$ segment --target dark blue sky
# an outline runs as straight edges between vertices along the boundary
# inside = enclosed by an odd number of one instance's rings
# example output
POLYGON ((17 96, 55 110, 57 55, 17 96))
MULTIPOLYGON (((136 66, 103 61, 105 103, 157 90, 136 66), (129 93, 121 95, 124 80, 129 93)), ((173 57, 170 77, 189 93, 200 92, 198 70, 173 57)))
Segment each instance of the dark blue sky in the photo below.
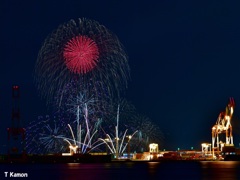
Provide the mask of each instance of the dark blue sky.
POLYGON ((140 2, 136 0, 132 1, 75 1, 71 0, 47 1, 27 1, 2 0, 0 7, 1 28, 0 32, 1 44, 0 52, 1 56, 0 65, 1 70, 0 83, 0 148, 6 143, 7 133, 6 128, 11 124, 11 85, 18 84, 21 88, 21 109, 22 121, 26 124, 41 114, 46 114, 44 103, 37 94, 33 79, 33 70, 39 50, 46 36, 64 22, 81 17, 86 17, 97 21, 104 25, 118 36, 125 48, 129 57, 129 62, 131 70, 131 79, 127 93, 127 99, 131 101, 141 113, 149 117, 159 125, 165 135, 165 141, 163 148, 170 149, 195 147, 201 149, 200 142, 211 142, 211 128, 215 123, 219 113, 224 111, 230 97, 234 97, 236 104, 235 115, 234 142, 237 146, 240 142, 240 130, 239 126, 240 108, 239 104, 240 98, 240 85, 239 81, 240 57, 239 53, 240 47, 240 18, 239 3, 221 0, 208 2, 203 1, 195 2, 189 1, 164 0, 159 2, 151 1, 140 2))

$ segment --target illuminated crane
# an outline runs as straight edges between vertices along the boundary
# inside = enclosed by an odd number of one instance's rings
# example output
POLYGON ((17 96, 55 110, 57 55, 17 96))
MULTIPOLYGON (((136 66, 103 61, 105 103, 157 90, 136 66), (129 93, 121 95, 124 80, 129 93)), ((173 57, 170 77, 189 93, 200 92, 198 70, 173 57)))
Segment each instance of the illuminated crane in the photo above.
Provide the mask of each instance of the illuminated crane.
POLYGON ((213 155, 215 149, 218 153, 220 149, 222 152, 222 148, 226 145, 227 146, 233 146, 233 142, 232 129, 231 121, 234 110, 235 105, 234 100, 233 98, 230 98, 228 105, 227 104, 225 112, 221 112, 219 115, 215 125, 212 128, 212 145, 213 155), (226 135, 226 142, 219 141, 219 134, 223 134, 224 132, 226 135), (216 148, 215 146, 216 144, 216 148))

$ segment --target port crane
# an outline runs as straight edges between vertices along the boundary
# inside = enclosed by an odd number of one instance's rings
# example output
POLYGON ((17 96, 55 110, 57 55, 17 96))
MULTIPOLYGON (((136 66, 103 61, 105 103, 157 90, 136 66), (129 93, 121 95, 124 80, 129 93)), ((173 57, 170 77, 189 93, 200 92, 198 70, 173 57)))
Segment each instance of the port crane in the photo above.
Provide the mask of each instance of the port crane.
POLYGON ((214 151, 218 153, 223 150, 223 147, 226 146, 234 146, 233 143, 232 127, 231 122, 232 117, 234 110, 235 105, 234 100, 235 99, 231 98, 230 97, 228 105, 226 107, 225 111, 220 113, 217 119, 216 123, 212 128, 212 150, 214 155, 214 151), (226 138, 225 139, 226 142, 220 141, 219 136, 219 134, 225 134, 226 138))

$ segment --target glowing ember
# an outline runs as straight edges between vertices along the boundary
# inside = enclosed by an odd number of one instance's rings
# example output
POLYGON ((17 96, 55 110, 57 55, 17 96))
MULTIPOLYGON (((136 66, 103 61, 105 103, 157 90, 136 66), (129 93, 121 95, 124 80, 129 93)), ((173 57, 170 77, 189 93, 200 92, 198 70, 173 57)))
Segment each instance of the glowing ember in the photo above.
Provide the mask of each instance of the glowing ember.
POLYGON ((80 35, 75 37, 74 37, 69 41, 66 44, 64 48, 63 55, 67 68, 72 72, 78 74, 84 74, 92 70, 96 65, 98 61, 99 55, 99 53, 97 45, 94 41, 86 36, 82 36, 80 35))

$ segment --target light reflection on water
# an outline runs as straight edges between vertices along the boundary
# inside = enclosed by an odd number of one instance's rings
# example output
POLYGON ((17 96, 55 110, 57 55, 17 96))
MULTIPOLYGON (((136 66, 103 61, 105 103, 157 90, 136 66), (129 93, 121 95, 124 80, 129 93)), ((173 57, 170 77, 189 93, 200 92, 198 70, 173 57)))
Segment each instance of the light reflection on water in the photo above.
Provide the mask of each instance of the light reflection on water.
POLYGON ((57 179, 91 179, 102 179, 106 180, 111 179, 119 179, 124 180, 131 179, 135 180, 140 179, 161 179, 165 180, 169 179, 200 180, 209 180, 207 179, 216 180, 240 180, 240 162, 232 161, 204 161, 198 162, 180 161, 174 162, 169 162, 124 162, 102 163, 79 163, 57 164, 27 164, 23 165, 15 164, 0 164, 0 180, 4 176, 4 172, 9 171, 7 172, 15 171, 13 172, 28 173, 30 178, 30 179, 34 178, 48 179, 52 178, 57 179))
POLYGON ((202 173, 204 178, 203 179, 205 180, 210 179, 215 180, 224 179, 235 180, 239 180, 240 178, 240 162, 238 161, 203 161, 201 162, 202 168, 202 173))

